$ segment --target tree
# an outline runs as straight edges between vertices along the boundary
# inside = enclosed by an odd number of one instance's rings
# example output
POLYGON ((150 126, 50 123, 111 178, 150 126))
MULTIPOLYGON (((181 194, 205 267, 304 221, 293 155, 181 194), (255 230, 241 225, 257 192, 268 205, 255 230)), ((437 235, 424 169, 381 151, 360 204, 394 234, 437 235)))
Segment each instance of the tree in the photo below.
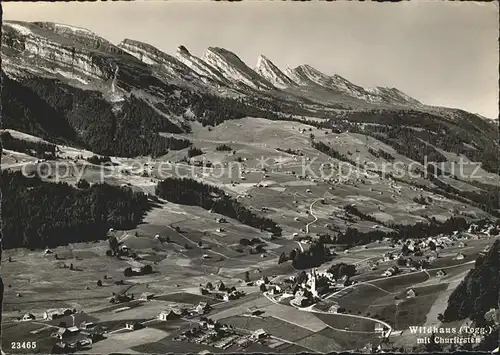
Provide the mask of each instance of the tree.
POLYGON ((102 286, 102 281, 100 280, 97 281, 97 286, 100 287, 102 286))
POLYGON ((74 270, 74 267, 72 263, 70 265, 70 270, 74 270))
POLYGON ((302 284, 303 282, 307 281, 307 275, 305 271, 301 271, 303 272, 300 272, 296 279, 296 283, 298 284, 302 284))
POLYGON ((247 283, 251 281, 250 279, 250 275, 249 271, 246 271, 245 274, 245 282, 247 282, 247 283))
POLYGON ((109 246, 111 250, 113 253, 113 255, 117 255, 118 254, 118 250, 119 244, 117 238, 114 236, 110 236, 108 240, 109 246))
POLYGON ((145 275, 150 274, 154 273, 153 272, 152 266, 148 264, 149 265, 146 265, 142 267, 141 268, 141 274, 145 275))
POLYGON ((128 268, 125 268, 124 272, 124 276, 126 277, 130 277, 134 275, 132 274, 134 274, 132 268, 130 267, 126 267, 128 268))
POLYGON ((239 244, 244 245, 242 246, 246 246, 250 245, 250 241, 246 238, 242 238, 241 240, 240 238, 239 244))
POLYGON ((90 188, 90 186, 89 182, 84 179, 80 179, 76 185, 77 188, 84 189, 90 188))
POLYGON ((267 291, 267 288, 265 284, 261 284, 260 287, 260 291, 265 292, 267 291))
POLYGON ((285 253, 286 252, 282 252, 279 257, 278 262, 278 264, 280 264, 286 261, 287 261, 287 257, 285 253))

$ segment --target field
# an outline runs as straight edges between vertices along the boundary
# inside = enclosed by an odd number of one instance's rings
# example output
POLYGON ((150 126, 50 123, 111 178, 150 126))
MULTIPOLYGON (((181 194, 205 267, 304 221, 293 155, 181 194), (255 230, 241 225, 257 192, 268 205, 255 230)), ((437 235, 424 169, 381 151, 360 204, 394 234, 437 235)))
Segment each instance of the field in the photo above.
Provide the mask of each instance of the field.
POLYGON ((355 333, 360 333, 360 337, 369 334, 373 334, 375 325, 377 322, 373 320, 359 318, 355 317, 351 317, 347 315, 335 314, 329 314, 315 313, 314 315, 326 324, 327 324, 329 328, 342 331, 344 330, 348 330, 355 333))
POLYGON ((253 331, 261 328, 265 330, 273 336, 292 342, 312 334, 312 332, 306 329, 273 317, 265 317, 261 318, 236 316, 236 317, 225 318, 223 322, 231 325, 238 329, 247 329, 253 331))
MULTIPOLYGON (((387 223, 412 224, 432 216, 440 219, 471 212, 482 218, 489 215, 468 204, 450 200, 416 187, 414 183, 431 185, 429 181, 396 182, 350 165, 352 175, 339 180, 340 162, 314 149, 310 143, 310 135, 355 160, 382 162, 370 154, 369 149, 384 149, 403 161, 409 161, 373 138, 353 133, 332 134, 298 122, 272 121, 256 118, 244 118, 225 122, 209 130, 195 122, 188 138, 205 153, 194 160, 217 162, 223 173, 179 162, 188 150, 173 151, 152 161, 145 157, 134 159, 110 157, 117 165, 106 172, 105 181, 113 185, 129 184, 136 190, 154 194, 154 188, 163 171, 155 166, 167 162, 168 174, 189 173, 191 177, 217 186, 258 215, 272 218, 282 229, 282 236, 272 237, 266 232, 196 206, 181 205, 162 200, 148 212, 141 224, 131 230, 114 230, 111 235, 138 254, 138 258, 105 256, 110 244, 105 239, 94 243, 80 243, 53 248, 49 254, 42 250, 5 250, 2 270, 5 291, 3 303, 3 345, 8 349, 8 343, 39 328, 72 322, 71 317, 50 321, 41 320, 43 312, 53 308, 75 309, 79 312, 75 324, 87 319, 108 328, 108 338, 92 346, 92 351, 108 353, 128 349, 143 353, 222 351, 214 348, 172 340, 172 334, 189 325, 189 321, 169 322, 154 321, 158 314, 173 305, 189 308, 201 302, 212 304, 211 318, 243 329, 248 332, 263 328, 286 344, 276 345, 273 351, 282 352, 354 350, 378 339, 373 332, 378 317, 397 330, 433 322, 446 304, 446 297, 469 269, 478 255, 492 240, 483 236, 477 240, 466 240, 468 246, 448 246, 426 271, 410 272, 406 266, 398 276, 386 278, 380 275, 396 261, 380 262, 377 270, 370 270, 370 263, 381 259, 387 251, 398 253, 401 246, 392 248, 389 241, 353 247, 345 255, 339 245, 337 257, 317 269, 323 271, 333 264, 342 262, 355 264, 359 273, 351 279, 358 283, 335 291, 328 299, 336 302, 349 314, 324 314, 297 310, 285 302, 277 304, 264 297, 257 286, 247 286, 242 280, 256 281, 266 276, 276 283, 299 272, 289 261, 278 264, 278 257, 295 249, 308 250, 309 244, 299 243, 299 239, 308 235, 314 239, 321 233, 336 234, 350 227, 361 231, 388 230, 387 223), (214 295, 200 295, 199 286, 218 281, 247 293, 242 298, 226 302, 216 300, 214 295), (137 163, 153 165, 151 176, 132 173, 127 175, 119 172, 137 163), (150 264, 155 272, 149 275, 125 277, 124 270, 129 267, 138 268, 150 264), (252 254, 241 238, 262 240, 264 252, 252 254), (132 320, 145 321, 146 329, 122 333, 125 322, 132 320), (348 215, 343 207, 355 203, 361 212, 374 218, 369 220, 348 215), (110 296, 121 293, 133 294, 135 301, 111 305, 110 296), (259 307, 263 312, 262 318, 248 317, 248 307, 259 307), (433 198, 425 208, 413 200, 420 195, 433 198), (329 176, 321 175, 321 164, 333 164, 334 168, 329 176), (150 292, 155 296, 150 302, 137 301, 142 292, 150 292), (36 321, 18 322, 17 318, 32 312, 36 321), (228 144, 235 153, 216 151, 219 144, 228 144), (413 298, 406 298, 406 291, 411 288, 418 294, 413 298), (458 251, 467 254, 464 260, 454 259, 458 251), (303 156, 286 153, 285 149, 300 151, 303 156), (446 271, 446 276, 436 277, 439 269, 446 271), (261 167, 262 159, 267 160, 266 172, 261 167), (242 169, 234 174, 233 168, 242 169)), ((19 169, 35 159, 7 151, 1 168, 19 169)), ((101 167, 76 159, 75 168, 85 167, 82 177, 95 184, 101 177, 101 167)), ((74 159, 81 154, 88 158, 92 153, 59 145, 61 159, 74 159)), ((51 345, 45 330, 35 335, 42 353, 51 345)), ((246 352, 271 351, 269 345, 255 343, 244 349, 229 349, 246 352)), ((454 184, 465 190, 474 190, 472 185, 459 182, 454 184)), ((70 184, 76 183, 76 172, 63 179, 70 184)))

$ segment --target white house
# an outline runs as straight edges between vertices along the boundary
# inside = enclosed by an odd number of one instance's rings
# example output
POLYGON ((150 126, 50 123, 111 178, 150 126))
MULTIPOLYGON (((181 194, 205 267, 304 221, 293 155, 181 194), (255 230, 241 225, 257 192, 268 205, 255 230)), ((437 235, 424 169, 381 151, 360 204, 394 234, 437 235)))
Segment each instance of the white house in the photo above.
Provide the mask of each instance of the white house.
POLYGON ((458 253, 455 258, 457 260, 463 260, 465 257, 466 256, 462 253, 458 253))
POLYGON ((261 328, 262 329, 258 329, 252 333, 251 338, 254 340, 259 340, 264 338, 268 335, 267 334, 265 330, 261 328))
POLYGON ((375 325, 374 330, 375 333, 383 333, 384 331, 384 326, 380 323, 378 321, 375 325))
POLYGON ((414 298, 416 295, 415 291, 411 289, 407 291, 406 294, 406 298, 414 298))
POLYGON ((35 316, 33 314, 29 313, 25 314, 24 314, 21 320, 24 321, 26 321, 35 320, 35 316))
POLYGON ((131 322, 126 322, 125 327, 128 330, 137 330, 143 328, 143 325, 141 323, 133 321, 129 321, 131 322))
POLYGON ((163 311, 158 315, 158 319, 162 321, 166 321, 171 320, 178 319, 180 318, 180 314, 171 310, 167 311, 163 311))
POLYGON ((442 277, 446 276, 446 272, 445 272, 442 270, 438 270, 436 274, 437 277, 442 277))

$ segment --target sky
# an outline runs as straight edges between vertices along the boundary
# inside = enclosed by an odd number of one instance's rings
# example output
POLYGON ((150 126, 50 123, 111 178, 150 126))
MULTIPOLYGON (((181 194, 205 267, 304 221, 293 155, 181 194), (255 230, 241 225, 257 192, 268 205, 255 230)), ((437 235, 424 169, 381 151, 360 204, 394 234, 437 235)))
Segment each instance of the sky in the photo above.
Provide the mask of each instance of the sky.
POLYGON ((145 42, 173 55, 179 45, 185 45, 193 55, 202 56, 208 46, 223 47, 234 52, 251 67, 255 67, 259 54, 263 54, 281 68, 308 64, 329 75, 338 74, 356 84, 366 87, 380 86, 395 87, 426 104, 459 108, 491 118, 498 118, 499 27, 497 3, 452 2, 440 1, 417 1, 398 3, 337 2, 299 2, 262 0, 246 1, 237 3, 183 0, 173 1, 142 1, 134 2, 97 2, 19 3, 3 2, 4 20, 49 21, 87 28, 116 44, 126 37, 145 42))

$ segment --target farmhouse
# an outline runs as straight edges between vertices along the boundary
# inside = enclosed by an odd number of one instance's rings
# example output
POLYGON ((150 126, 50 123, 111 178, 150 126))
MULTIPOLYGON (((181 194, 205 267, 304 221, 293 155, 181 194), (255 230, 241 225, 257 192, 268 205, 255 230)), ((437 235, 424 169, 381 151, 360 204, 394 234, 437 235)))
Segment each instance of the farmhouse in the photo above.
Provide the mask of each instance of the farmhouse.
POLYGON ((51 320, 63 317, 63 316, 73 314, 71 313, 75 313, 72 310, 68 309, 49 309, 43 313, 43 319, 47 320, 51 320))
POLYGON ((330 306, 328 310, 329 313, 337 313, 339 308, 339 305, 337 304, 333 304, 335 305, 330 306))
POLYGON ((248 308, 248 310, 249 314, 254 315, 258 315, 262 312, 261 311, 257 306, 252 306, 248 308))
POLYGON ((226 287, 224 283, 220 280, 219 280, 216 285, 216 290, 221 291, 225 291, 226 289, 226 287))
POLYGON ((154 294, 150 292, 145 292, 141 294, 139 299, 142 300, 147 301, 145 300, 150 300, 154 298, 154 294))
POLYGON ((455 258, 457 260, 463 260, 465 258, 465 254, 462 253, 458 253, 455 258))
POLYGON ((59 328, 57 332, 52 334, 51 336, 60 340, 62 340, 70 336, 70 332, 65 328, 59 328))
POLYGON ((211 309, 211 306, 206 302, 200 302, 194 309, 194 311, 200 315, 208 313, 211 309))
POLYGON ((277 285, 275 285, 271 288, 270 293, 273 295, 277 295, 281 293, 282 293, 282 288, 277 285))
POLYGON ((374 330, 375 333, 383 333, 384 331, 384 326, 380 323, 378 321, 375 325, 374 330))
POLYGON ((442 277, 446 276, 446 272, 442 270, 438 270, 438 272, 436 274, 437 277, 442 277))
POLYGON ((129 321, 125 323, 125 328, 128 330, 132 330, 132 331, 144 328, 144 327, 141 323, 134 321, 129 321))
POLYGON ((26 321, 35 320, 35 316, 33 314, 29 313, 26 314, 25 313, 21 319, 22 321, 26 321))
POLYGON ((59 330, 55 333, 52 334, 52 337, 54 337, 60 340, 62 340, 75 335, 81 330, 77 327, 73 326, 74 327, 64 328, 59 328, 59 330))
POLYGON ((264 329, 260 328, 253 332, 251 336, 251 339, 255 340, 259 340, 265 338, 267 335, 266 331, 264 329))
POLYGON ((174 310, 170 310, 168 311, 163 311, 158 315, 158 319, 162 321, 175 320, 180 318, 182 316, 178 313, 174 312, 174 310))
POLYGON ((388 269, 381 275, 384 276, 388 277, 393 275, 393 273, 392 268, 388 269))
POLYGON ((126 294, 117 294, 110 297, 109 302, 112 303, 123 303, 128 302, 132 300, 132 297, 126 294))
POLYGON ((232 300, 238 299, 237 298, 234 294, 230 293, 226 293, 224 294, 223 295, 223 300, 227 302, 227 301, 232 300))
POLYGON ((89 322, 83 321, 80 325, 80 329, 83 330, 89 330, 95 327, 95 324, 93 322, 89 322))
POLYGON ((414 298, 416 295, 415 291, 411 289, 407 291, 406 294, 406 298, 414 298))

